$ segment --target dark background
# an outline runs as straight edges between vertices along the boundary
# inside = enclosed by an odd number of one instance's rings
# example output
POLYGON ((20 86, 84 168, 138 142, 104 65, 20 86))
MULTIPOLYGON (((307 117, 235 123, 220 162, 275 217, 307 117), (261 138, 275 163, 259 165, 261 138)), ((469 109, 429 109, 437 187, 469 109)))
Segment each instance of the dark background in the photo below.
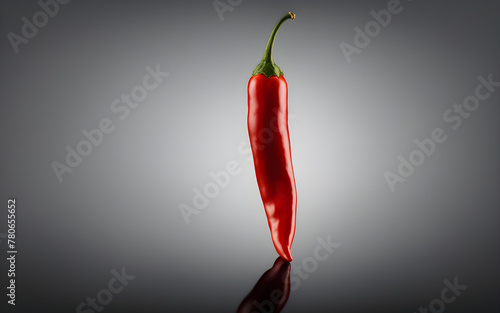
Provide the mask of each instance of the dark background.
MULTIPOLYGON (((290 134, 298 194, 297 230, 292 251, 297 267, 313 255, 319 237, 341 245, 292 291, 283 312, 416 312, 441 295, 445 279, 469 286, 454 302, 446 305, 445 312, 499 312, 500 275, 499 270, 500 110, 498 89, 455 131, 443 119, 444 112, 474 93, 480 75, 500 82, 500 4, 496 1, 401 1, 402 10, 348 63, 340 47, 341 42, 353 44, 356 26, 363 29, 373 18, 369 11, 387 9, 388 1, 241 1, 219 16, 211 1, 70 1, 15 53, 7 35, 12 32, 22 36, 23 16, 30 20, 42 9, 36 1, 0 1, 0 132, 2 147, 0 170, 0 233, 7 233, 7 198, 17 198, 17 306, 8 306, 6 294, 1 296, 2 312, 75 312, 78 305, 108 286, 114 269, 136 276, 102 312, 233 312, 277 256, 272 244, 251 161, 240 147, 248 147, 246 88, 251 73, 261 58, 271 29, 286 12, 293 11, 297 18, 282 25, 275 44, 274 59, 284 72, 289 86, 290 134), (397 183, 392 193, 384 176, 385 171, 397 172, 399 154, 406 158, 416 147, 414 140, 428 138, 436 127, 442 128, 448 137, 403 183, 397 183), (116 128, 59 183, 51 164, 55 161, 64 164, 67 144, 74 149, 84 137, 81 131, 96 128, 102 118, 109 118, 116 128), (231 160, 237 161, 241 170, 188 225, 179 210, 180 203, 192 206, 193 188, 201 190, 213 180, 208 173, 223 171, 231 160), (146 66, 170 73, 124 121, 110 109, 111 103, 142 83, 146 66)), ((5 293, 7 267, 4 256, 0 262, 2 289, 5 293)), ((0 238, 0 251, 7 251, 6 238, 0 238)))

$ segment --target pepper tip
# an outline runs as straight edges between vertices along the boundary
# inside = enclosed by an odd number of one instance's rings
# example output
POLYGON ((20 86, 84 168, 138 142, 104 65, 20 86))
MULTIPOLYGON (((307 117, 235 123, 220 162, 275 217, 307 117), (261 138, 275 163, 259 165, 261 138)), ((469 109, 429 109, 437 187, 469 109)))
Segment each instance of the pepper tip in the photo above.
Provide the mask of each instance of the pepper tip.
POLYGON ((286 251, 277 251, 280 253, 278 253, 282 259, 286 260, 288 262, 292 262, 293 260, 293 258, 290 251, 288 250, 284 250, 286 251))
POLYGON ((295 18, 295 14, 292 12, 288 12, 292 20, 296 19, 295 18))

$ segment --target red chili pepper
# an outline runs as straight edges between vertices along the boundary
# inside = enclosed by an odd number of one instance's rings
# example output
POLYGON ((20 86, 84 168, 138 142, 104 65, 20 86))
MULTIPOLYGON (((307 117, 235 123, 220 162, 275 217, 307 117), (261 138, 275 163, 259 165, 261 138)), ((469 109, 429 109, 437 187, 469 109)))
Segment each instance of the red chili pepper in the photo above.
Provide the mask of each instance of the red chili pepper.
POLYGON ((292 262, 291 248, 295 231, 297 198, 296 193, 296 188, 292 164, 288 124, 288 95, 287 84, 282 71, 274 62, 272 56, 272 50, 276 34, 282 23, 289 19, 294 19, 296 15, 289 11, 277 24, 273 30, 267 44, 263 59, 253 72, 248 84, 248 129, 253 156, 257 180, 268 221, 274 246, 279 255, 288 262, 292 262))

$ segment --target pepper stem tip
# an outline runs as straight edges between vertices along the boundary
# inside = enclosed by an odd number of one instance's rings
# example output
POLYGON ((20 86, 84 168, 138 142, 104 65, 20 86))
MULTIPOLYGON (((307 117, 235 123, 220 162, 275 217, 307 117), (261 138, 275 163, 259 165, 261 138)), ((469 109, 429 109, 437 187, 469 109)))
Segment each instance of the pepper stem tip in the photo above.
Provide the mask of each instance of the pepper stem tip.
POLYGON ((279 67, 275 64, 272 55, 273 47, 276 35, 278 30, 284 21, 290 19, 294 20, 296 15, 291 11, 281 18, 281 19, 276 25, 273 30, 270 36, 261 62, 257 66, 251 75, 254 76, 261 74, 263 74, 268 78, 274 75, 278 77, 283 75, 283 73, 279 67))

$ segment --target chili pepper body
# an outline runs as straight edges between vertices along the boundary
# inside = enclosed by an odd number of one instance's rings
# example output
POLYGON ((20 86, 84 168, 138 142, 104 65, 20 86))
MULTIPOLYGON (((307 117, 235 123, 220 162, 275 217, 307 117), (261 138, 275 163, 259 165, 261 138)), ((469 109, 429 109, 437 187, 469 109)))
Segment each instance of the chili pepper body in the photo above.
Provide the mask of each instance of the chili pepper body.
POLYGON ((250 79, 248 85, 248 117, 247 122, 257 181, 267 217, 273 243, 278 254, 288 262, 292 262, 291 248, 295 232, 297 199, 296 188, 292 162, 288 123, 288 91, 287 83, 281 71, 272 60, 272 47, 277 30, 284 20, 295 17, 292 12, 287 16, 283 17, 273 31, 263 59, 250 79))

